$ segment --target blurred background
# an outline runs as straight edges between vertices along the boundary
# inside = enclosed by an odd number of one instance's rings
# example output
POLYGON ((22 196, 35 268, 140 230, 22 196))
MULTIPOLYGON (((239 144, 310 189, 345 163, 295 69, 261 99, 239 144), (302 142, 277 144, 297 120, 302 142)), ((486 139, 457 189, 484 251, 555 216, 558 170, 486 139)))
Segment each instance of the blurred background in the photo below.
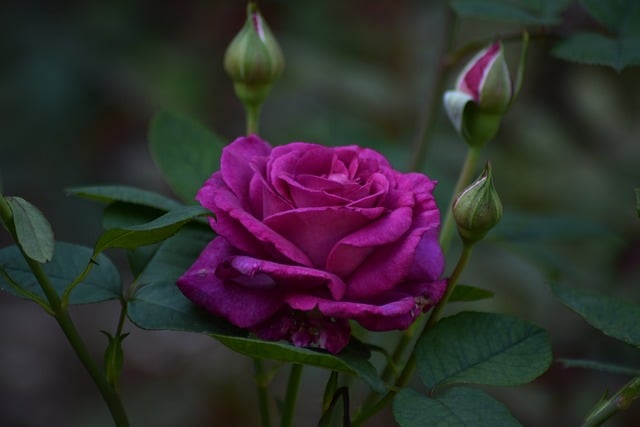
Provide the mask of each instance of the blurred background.
MULTIPOLYGON (((0 3, 0 177, 4 195, 20 195, 38 206, 52 222, 57 239, 92 246, 99 234, 101 206, 65 196, 65 188, 93 184, 126 184, 171 195, 147 151, 146 131, 153 113, 165 109, 192 116, 229 140, 244 133, 244 114, 221 65, 225 47, 244 23, 244 1, 23 0, 0 3)), ((500 133, 483 154, 493 164, 495 181, 505 209, 505 221, 476 252, 462 281, 497 291, 492 301, 451 307, 512 313, 549 329, 556 358, 587 358, 639 367, 638 351, 599 334, 555 300, 547 286, 553 281, 602 291, 640 303, 640 221, 636 215, 634 189, 640 185, 640 73, 633 67, 618 73, 608 68, 565 63, 548 54, 556 36, 591 22, 578 4, 572 4, 564 15, 564 25, 532 40, 522 93, 504 120, 500 133), (565 233, 552 233, 562 223, 565 233)), ((406 0, 294 2, 263 0, 259 6, 282 46, 288 65, 264 107, 261 135, 275 145, 300 139, 329 145, 359 144, 381 150, 399 170, 408 168, 412 148, 426 127, 425 116, 436 89, 433 82, 447 34, 452 34, 452 50, 471 42, 513 34, 517 28, 480 20, 458 19, 449 26, 445 1, 406 0)), ((209 337, 179 333, 142 331, 129 324, 121 391, 134 426, 258 426, 251 360, 235 355, 209 337)), ((0 295, 0 420, 1 426, 109 426, 110 418, 103 402, 53 320, 37 306, 4 293, 0 295)), ((617 390, 628 378, 553 365, 547 374, 524 388, 489 389, 527 426, 576 425, 606 390, 617 390)), ((466 150, 439 108, 422 171, 440 182, 436 198, 446 204, 466 150)), ((98 330, 113 330, 117 321, 116 304, 74 307, 73 314, 95 357, 100 358, 107 341, 98 330)), ((304 375, 296 425, 315 425, 327 373, 309 368, 304 375)), ((606 425, 630 426, 640 419, 640 408, 632 407, 606 425)), ((512 73, 521 50, 518 41, 505 45, 512 73)), ((394 425, 388 412, 368 425, 394 425)), ((281 390, 286 380, 285 369, 275 378, 275 390, 281 390)), ((449 88, 463 63, 448 76, 449 88)), ((6 233, 0 233, 1 246, 9 244, 6 233)), ((365 386, 354 380, 355 394, 365 386)), ((121 263, 121 253, 108 254, 121 263)))

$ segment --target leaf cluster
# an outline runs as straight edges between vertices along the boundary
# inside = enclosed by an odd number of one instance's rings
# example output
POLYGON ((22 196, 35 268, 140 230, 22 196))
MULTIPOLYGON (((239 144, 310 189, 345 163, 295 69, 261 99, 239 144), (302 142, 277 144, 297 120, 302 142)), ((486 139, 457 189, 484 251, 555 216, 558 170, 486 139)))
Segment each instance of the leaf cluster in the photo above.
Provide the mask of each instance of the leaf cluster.
MULTIPOLYGON (((640 65, 640 3, 635 0, 580 0, 581 9, 593 20, 588 27, 569 31, 568 35, 556 43, 552 50, 552 54, 564 60, 586 64, 593 64, 611 67, 619 72, 627 67, 640 65)), ((529 27, 546 28, 551 32, 563 25, 563 16, 571 2, 567 0, 451 0, 451 6, 457 14, 464 17, 504 22, 529 27)), ((563 34, 568 31, 563 29, 563 34)))

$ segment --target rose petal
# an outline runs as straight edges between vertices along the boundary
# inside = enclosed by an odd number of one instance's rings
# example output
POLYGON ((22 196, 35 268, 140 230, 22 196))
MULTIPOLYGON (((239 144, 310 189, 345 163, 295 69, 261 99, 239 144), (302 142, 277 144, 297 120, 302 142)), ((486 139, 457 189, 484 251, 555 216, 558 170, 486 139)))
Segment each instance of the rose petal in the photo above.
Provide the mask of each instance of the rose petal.
POLYGON ((367 195, 355 194, 345 194, 345 197, 348 197, 354 201, 347 206, 351 207, 369 208, 377 206, 387 206, 386 201, 390 186, 389 180, 384 174, 378 173, 373 173, 367 180, 366 184, 362 188, 366 188, 368 193, 367 195))
POLYGON ((334 246, 328 256, 326 266, 327 270, 341 277, 347 277, 378 247, 389 244, 401 238, 409 229, 412 223, 412 210, 407 206, 396 210, 387 215, 347 236, 334 246))
POLYGON ((264 257, 278 261, 288 259, 298 264, 312 266, 311 262, 305 253, 284 237, 244 210, 233 193, 220 183, 213 182, 217 177, 215 173, 210 181, 213 188, 213 202, 209 206, 216 216, 215 220, 212 224, 212 228, 219 234, 224 237, 235 247, 253 256, 264 257))
POLYGON ((438 229, 431 229, 423 235, 418 246, 416 248, 411 269, 408 278, 411 280, 423 281, 436 280, 440 278, 443 272, 444 258, 439 242, 438 229))
POLYGON ((274 148, 267 164, 267 178, 272 184, 276 192, 286 199, 291 200, 288 191, 288 184, 281 179, 287 176, 295 180, 296 175, 301 173, 305 174, 318 175, 326 174, 329 169, 332 153, 328 148, 312 144, 299 142, 297 143, 291 143, 284 146, 278 146, 274 148), (300 163, 304 163, 304 167, 300 167, 300 163))
MULTIPOLYGON (((346 299, 371 297, 388 290, 407 279, 414 269, 414 257, 424 235, 431 230, 435 230, 437 225, 429 228, 425 227, 415 228, 402 240, 378 248, 362 262, 347 281, 347 290, 346 299)), ((435 218, 437 213, 432 214, 435 218)))
POLYGON ((303 175, 305 176, 299 176, 297 181, 290 177, 282 177, 282 180, 288 185, 287 190, 290 195, 293 205, 298 208, 338 206, 344 206, 352 201, 340 195, 332 194, 340 191, 344 187, 333 181, 320 177, 303 175))
POLYGON ((254 173, 250 165, 251 159, 258 156, 268 156, 271 151, 270 145, 256 136, 252 135, 238 138, 225 147, 222 153, 220 169, 224 181, 239 200, 243 202, 243 207, 248 208, 246 204, 249 200, 249 184, 254 173))
POLYGON ((359 162, 359 167, 360 171, 366 171, 368 175, 375 172, 379 172, 383 170, 392 170, 391 166, 388 161, 383 155, 376 151, 371 149, 354 145, 350 146, 337 147, 334 149, 339 156, 346 152, 355 154, 359 162))
POLYGON ((245 279, 257 278, 260 280, 245 280, 238 282, 244 286, 262 289, 275 286, 279 291, 286 292, 292 291, 297 292, 317 289, 321 292, 328 289, 332 298, 338 300, 343 298, 346 286, 344 282, 338 276, 324 271, 306 267, 281 264, 245 256, 229 256, 224 266, 223 276, 232 280, 238 281, 238 277, 245 279), (265 275, 270 281, 262 279, 265 275))
POLYGON ((250 200, 253 214, 259 219, 262 219, 280 211, 289 210, 295 208, 292 204, 278 194, 276 194, 261 174, 256 173, 252 178, 250 184, 250 200))
POLYGON ((384 208, 360 209, 352 208, 329 207, 325 208, 308 208, 289 211, 270 216, 264 220, 264 224, 284 236, 298 248, 302 249, 316 268, 325 268, 326 260, 332 247, 349 233, 362 227, 379 217, 384 212, 384 208))
POLYGON ((450 120, 457 132, 461 132, 463 123, 463 115, 465 108, 468 103, 473 101, 473 97, 467 93, 457 90, 451 90, 445 92, 443 99, 445 109, 450 120))
POLYGON ((356 320, 369 330, 382 331, 396 329, 405 329, 423 312, 427 310, 440 300, 446 288, 446 282, 442 281, 415 283, 406 283, 393 290, 372 299, 351 301, 335 301, 313 295, 288 295, 285 300, 289 306, 296 310, 309 311, 317 309, 326 316, 356 320))
POLYGON ((228 192, 230 198, 235 198, 235 196, 224 183, 220 172, 216 172, 209 178, 198 192, 196 198, 203 206, 211 210, 217 216, 209 220, 212 229, 217 230, 221 230, 220 234, 227 238, 231 245, 255 256, 266 257, 271 255, 259 240, 252 234, 239 222, 227 213, 220 210, 215 202, 216 198, 220 192, 228 192))
POLYGON ((235 252, 225 239, 218 237, 208 244, 194 264, 178 279, 177 285, 186 297, 215 315, 224 317, 237 327, 248 328, 264 321, 275 314, 283 305, 282 295, 276 290, 263 291, 226 283, 218 278, 215 273, 218 266, 235 252))
POLYGON ((394 171, 395 178, 397 185, 396 187, 398 191, 412 193, 417 201, 425 199, 433 200, 433 192, 437 183, 437 181, 432 180, 424 174, 418 173, 402 173, 394 171))
POLYGON ((479 52, 470 60, 461 73, 458 81, 456 85, 456 89, 472 96, 475 102, 479 102, 481 85, 487 71, 491 67, 491 63, 493 62, 500 52, 500 43, 496 42, 487 48, 479 52))

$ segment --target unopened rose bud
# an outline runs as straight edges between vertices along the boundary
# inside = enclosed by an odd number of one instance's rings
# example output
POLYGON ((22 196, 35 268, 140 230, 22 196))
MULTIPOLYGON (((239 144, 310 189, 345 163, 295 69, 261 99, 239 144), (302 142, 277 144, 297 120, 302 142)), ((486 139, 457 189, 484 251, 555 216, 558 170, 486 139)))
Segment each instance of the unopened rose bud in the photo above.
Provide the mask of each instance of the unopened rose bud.
POLYGON ((471 146, 481 146, 494 137, 498 130, 502 116, 512 102, 513 86, 504 57, 502 43, 496 42, 477 54, 466 66, 458 78, 455 90, 447 91, 444 96, 444 104, 448 115, 455 128, 471 146))
POLYGON ((452 208, 454 217, 458 227, 459 234, 466 243, 474 243, 482 239, 499 221, 502 215, 502 205, 494 186, 491 167, 488 162, 480 177, 462 192, 455 200, 452 208))
POLYGON ((284 60, 282 52, 274 36, 259 11, 255 2, 249 2, 247 8, 247 18, 243 27, 228 46, 224 58, 224 68, 233 80, 236 93, 245 106, 255 107, 261 105, 268 93, 272 85, 280 76, 284 67, 284 60))

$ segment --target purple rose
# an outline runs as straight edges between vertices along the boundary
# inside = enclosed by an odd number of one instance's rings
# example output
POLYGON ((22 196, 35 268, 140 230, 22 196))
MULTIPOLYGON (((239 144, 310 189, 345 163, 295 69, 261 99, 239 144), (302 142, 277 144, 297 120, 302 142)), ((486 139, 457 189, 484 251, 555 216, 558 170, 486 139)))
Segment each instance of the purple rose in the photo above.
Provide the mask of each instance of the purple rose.
POLYGON ((215 214, 210 224, 218 236, 205 249, 193 265, 178 281, 179 288, 192 301, 239 327, 249 329, 262 339, 273 340, 286 339, 298 346, 317 346, 335 354, 347 345, 350 335, 349 320, 355 320, 369 330, 381 331, 407 328, 418 316, 439 301, 447 284, 440 278, 445 264, 438 242, 439 214, 432 192, 436 183, 423 174, 393 171, 387 160, 375 151, 355 146, 333 147, 297 142, 273 148, 256 136, 240 137, 222 151, 220 171, 214 173, 199 191, 195 199, 215 214))

